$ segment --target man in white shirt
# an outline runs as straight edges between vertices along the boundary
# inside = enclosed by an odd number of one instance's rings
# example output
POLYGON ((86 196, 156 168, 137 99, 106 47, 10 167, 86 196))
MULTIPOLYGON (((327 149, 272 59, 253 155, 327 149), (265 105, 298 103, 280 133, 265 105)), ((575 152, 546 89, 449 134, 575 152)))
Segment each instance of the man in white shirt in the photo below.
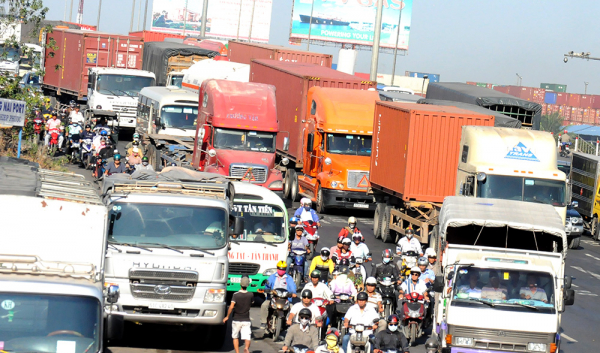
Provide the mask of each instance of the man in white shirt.
POLYGON ((414 236, 414 232, 412 228, 408 228, 405 232, 406 236, 400 239, 397 244, 396 251, 398 255, 400 255, 409 251, 415 251, 419 256, 419 257, 423 256, 423 251, 421 245, 419 241, 412 236, 414 236))
POLYGON ((478 286, 477 283, 479 279, 479 274, 476 270, 470 269, 468 275, 469 280, 469 284, 465 285, 459 286, 457 291, 457 295, 462 294, 466 294, 470 298, 481 298, 481 291, 482 293, 481 287, 478 286))
POLYGON ((80 107, 79 106, 75 106, 74 110, 70 112, 69 118, 70 118, 72 122, 76 122, 82 125, 83 125, 85 120, 83 115, 80 111, 80 107))
POLYGON ((355 232, 352 236, 353 243, 350 246, 350 250, 355 258, 363 258, 365 263, 372 259, 370 253, 368 246, 364 242, 364 238, 360 232, 355 232))
POLYGON ((402 282, 401 287, 400 285, 401 292, 398 299, 402 299, 412 293, 416 292, 424 296, 425 300, 429 301, 429 297, 427 291, 427 287, 424 281, 421 281, 419 278, 421 274, 421 270, 417 267, 413 267, 411 270, 411 277, 402 282))
POLYGON ((527 281, 528 287, 522 287, 520 291, 520 296, 522 299, 542 301, 542 302, 547 303, 548 301, 547 295, 544 289, 537 287, 539 280, 537 276, 533 274, 529 274, 527 277, 527 281))
POLYGON ((499 276, 496 271, 490 271, 489 276, 489 285, 482 288, 481 294, 481 298, 485 299, 496 300, 507 300, 508 291, 506 286, 500 284, 499 276))
POLYGON ((316 324, 317 328, 322 325, 322 321, 320 319, 321 314, 319 308, 314 304, 312 302, 313 295, 311 291, 307 289, 303 289, 301 296, 301 302, 294 304, 290 310, 290 314, 288 316, 287 325, 291 327, 292 323, 301 323, 298 319, 298 313, 304 308, 310 309, 312 316, 310 323, 312 325, 316 324))
POLYGON ((364 325, 365 327, 363 334, 369 336, 373 335, 373 331, 377 329, 377 323, 379 320, 379 315, 373 307, 372 305, 367 305, 368 295, 366 292, 361 292, 357 294, 357 303, 349 308, 344 319, 344 327, 351 329, 348 332, 344 337, 342 343, 342 349, 349 351, 348 346, 350 338, 350 335, 354 333, 354 329, 350 326, 357 325, 364 325), (372 329, 365 329, 368 327, 372 327, 372 329))
POLYGON ((327 301, 331 304, 333 303, 332 298, 333 294, 330 288, 324 283, 319 281, 321 276, 321 271, 316 269, 311 272, 310 277, 311 281, 304 286, 304 290, 308 290, 312 292, 312 298, 321 298, 327 301))

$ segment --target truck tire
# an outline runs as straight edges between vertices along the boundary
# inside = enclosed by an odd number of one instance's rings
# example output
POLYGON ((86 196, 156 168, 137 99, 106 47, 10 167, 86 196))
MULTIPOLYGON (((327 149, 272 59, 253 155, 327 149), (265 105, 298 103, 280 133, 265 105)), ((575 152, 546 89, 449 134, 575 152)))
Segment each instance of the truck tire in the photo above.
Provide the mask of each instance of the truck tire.
POLYGON ((161 158, 159 156, 159 152, 154 145, 150 144, 148 147, 146 154, 148 156, 149 162, 154 168, 156 172, 159 172, 162 168, 161 158))
POLYGON ((580 237, 575 237, 577 238, 572 238, 569 243, 569 248, 572 249, 578 249, 580 244, 580 237))
POLYGON ((386 206, 384 210, 383 214, 381 217, 381 238, 384 243, 391 243, 395 241, 395 238, 390 227, 391 211, 392 207, 390 206, 386 206))
POLYGON ((381 239, 382 233, 382 214, 384 213, 386 205, 382 203, 377 203, 374 215, 374 237, 377 239, 381 239))
POLYGON ((319 183, 317 186, 317 188, 318 188, 316 200, 316 211, 321 214, 325 213, 327 209, 326 208, 324 204, 322 189, 319 183))
POLYGON ((293 203, 294 202, 298 201, 299 191, 297 174, 295 170, 291 169, 288 173, 289 173, 290 189, 290 199, 293 203))
POLYGON ((290 185, 291 183, 289 177, 290 176, 289 169, 285 174, 284 180, 283 193, 283 197, 287 199, 290 198, 290 185))
POLYGON ((591 230, 590 230, 593 240, 599 240, 598 228, 598 220, 597 216, 594 216, 591 223, 591 230))

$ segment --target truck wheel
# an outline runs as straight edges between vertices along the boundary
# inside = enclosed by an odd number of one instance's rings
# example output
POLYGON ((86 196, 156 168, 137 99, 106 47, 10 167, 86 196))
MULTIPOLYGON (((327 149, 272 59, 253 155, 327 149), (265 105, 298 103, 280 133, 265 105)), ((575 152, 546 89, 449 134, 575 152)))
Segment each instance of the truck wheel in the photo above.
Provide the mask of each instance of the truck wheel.
POLYGON ((290 174, 288 169, 288 172, 286 172, 284 180, 283 195, 284 198, 290 198, 290 185, 291 183, 289 178, 290 174))
POLYGON ((374 215, 374 236, 376 239, 380 239, 382 235, 382 222, 381 224, 382 218, 382 214, 384 213, 386 204, 381 203, 377 203, 374 215))
POLYGON ((322 188, 321 188, 319 184, 317 187, 318 188, 316 202, 316 209, 317 213, 321 213, 321 214, 326 212, 326 208, 324 204, 322 188))
POLYGON ((580 244, 580 237, 575 237, 577 238, 572 238, 569 244, 569 248, 572 249, 578 249, 580 244))
POLYGON ((384 209, 383 215, 381 217, 381 238, 384 243, 391 243, 395 241, 395 236, 394 238, 390 228, 390 224, 391 214, 390 214, 392 207, 387 205, 384 209))
POLYGON ((294 202, 298 201, 299 191, 297 174, 295 170, 291 169, 288 173, 289 173, 290 189, 290 198, 292 202, 294 202))

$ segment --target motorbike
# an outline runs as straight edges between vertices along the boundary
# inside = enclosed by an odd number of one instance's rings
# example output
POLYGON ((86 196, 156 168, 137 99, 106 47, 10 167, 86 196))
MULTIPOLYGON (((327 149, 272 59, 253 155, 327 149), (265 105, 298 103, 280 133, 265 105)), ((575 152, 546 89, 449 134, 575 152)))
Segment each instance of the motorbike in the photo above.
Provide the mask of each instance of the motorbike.
POLYGON ((423 304, 424 296, 418 293, 414 292, 408 295, 403 301, 402 306, 403 318, 401 322, 401 327, 405 336, 409 341, 410 345, 414 346, 416 343, 416 339, 422 336, 424 332, 423 322, 425 317, 426 309, 424 302, 423 304))
POLYGON ((315 249, 317 249, 317 246, 319 238, 318 231, 318 227, 316 223, 312 221, 303 221, 302 223, 307 234, 306 237, 309 243, 310 254, 310 258, 311 258, 315 256, 315 249))
POLYGON ((293 260, 290 266, 290 274, 294 280, 298 288, 303 281, 304 277, 304 264, 306 261, 306 251, 300 250, 294 250, 290 253, 293 260))
POLYGON ((42 134, 44 122, 43 118, 37 117, 33 119, 33 127, 34 133, 33 137, 34 141, 32 141, 36 144, 39 144, 42 140, 42 134))
POLYGON ((566 143, 561 146, 560 153, 559 153, 561 157, 566 157, 571 153, 570 150, 570 144, 568 143, 566 143))
POLYGON ((292 295, 284 289, 276 289, 272 291, 272 295, 270 304, 272 311, 267 320, 267 329, 272 335, 272 340, 277 341, 283 329, 283 325, 285 324, 287 315, 289 314, 290 308, 290 303, 287 299, 292 295))
POLYGON ((75 163, 79 162, 81 144, 81 140, 79 134, 75 134, 70 136, 70 144, 69 148, 70 156, 71 163, 75 163))
POLYGON ((400 270, 401 280, 403 281, 406 277, 410 278, 410 270, 417 265, 417 261, 419 254, 414 251, 410 250, 401 254, 401 262, 398 263, 400 270))
POLYGON ((362 257, 359 257, 355 258, 350 270, 353 274, 355 279, 355 285, 358 285, 356 289, 360 291, 364 290, 364 280, 365 282, 367 276, 366 274, 366 270, 364 267, 364 260, 362 257))
MULTIPOLYGON (((355 325, 350 325, 350 328, 354 329, 354 333, 350 334, 350 339, 348 345, 348 347, 344 347, 346 352, 351 353, 366 353, 371 352, 371 343, 368 335, 364 333, 364 331, 373 330, 373 326, 367 326, 360 324, 355 325)), ((373 323, 377 323, 379 321, 378 319, 373 323)))
POLYGON ((332 322, 330 323, 332 327, 336 326, 339 332, 340 330, 341 336, 345 336, 345 330, 346 330, 343 326, 343 318, 347 312, 350 307, 354 304, 352 297, 348 294, 341 293, 339 294, 334 294, 331 299, 337 299, 340 301, 335 303, 335 311, 338 323, 332 322))
POLYGON ((92 160, 93 154, 92 149, 93 151, 92 139, 83 139, 83 143, 80 144, 81 161, 85 169, 87 169, 90 167, 92 160))
POLYGON ((388 317, 395 312, 396 300, 395 289, 396 291, 396 286, 391 277, 386 277, 381 281, 379 281, 379 291, 382 297, 382 304, 384 308, 384 317, 388 317))
POLYGON ((48 148, 48 154, 52 156, 54 156, 58 148, 59 139, 60 135, 60 130, 58 129, 51 129, 47 132, 50 134, 50 138, 48 148))
MULTIPOLYGON (((316 305, 319 309, 320 314, 321 318, 326 316, 326 306, 328 302, 326 299, 322 298, 312 298, 312 303, 316 305)), ((317 328, 319 331, 319 339, 320 339, 324 338, 326 333, 329 319, 328 317, 324 322, 322 326, 317 328)))
POLYGON ((287 352, 281 351, 279 352, 290 353, 307 353, 312 352, 308 346, 299 344, 297 345, 293 345, 293 346, 288 348, 287 352))

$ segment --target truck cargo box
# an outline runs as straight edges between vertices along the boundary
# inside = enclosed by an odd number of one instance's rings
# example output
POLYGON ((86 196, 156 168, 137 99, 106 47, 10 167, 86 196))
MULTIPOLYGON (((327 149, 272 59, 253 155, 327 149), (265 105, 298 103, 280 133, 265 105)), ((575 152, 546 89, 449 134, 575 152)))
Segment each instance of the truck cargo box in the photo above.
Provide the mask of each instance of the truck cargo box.
POLYGON ((214 57, 220 54, 214 51, 209 50, 189 45, 170 42, 148 42, 144 48, 144 56, 143 69, 152 72, 156 75, 156 84, 163 87, 166 83, 167 74, 173 71, 180 72, 192 66, 194 62, 214 57))
POLYGON ((54 38, 56 49, 44 52, 44 61, 45 75, 43 79, 43 87, 58 93, 64 92, 76 96, 80 99, 87 95, 88 69, 95 67, 108 67, 130 69, 141 69, 142 65, 144 42, 142 38, 130 36, 80 30, 62 29, 54 29, 52 33, 48 33, 46 37, 46 44, 54 38))
POLYGON ((434 83, 429 84, 426 97, 428 99, 446 100, 467 103, 477 105, 517 119, 521 121, 523 128, 531 128, 535 130, 539 130, 542 108, 540 104, 530 101, 524 100, 502 92, 485 88, 462 83, 450 82, 434 83))
POLYGON ((228 46, 228 57, 230 61, 239 63, 250 64, 253 59, 266 59, 290 62, 310 63, 325 67, 331 68, 333 57, 332 55, 298 50, 281 46, 257 43, 252 43, 233 41, 229 41, 228 46))
MULTIPOLYGON (((377 83, 370 81, 364 81, 357 77, 325 67, 304 63, 296 63, 272 60, 253 60, 250 67, 250 82, 270 84, 276 87, 276 96, 280 131, 289 131, 289 150, 285 153, 295 160, 301 156, 303 120, 306 116, 307 100, 308 89, 314 86, 336 88, 359 89, 375 88, 377 83)), ((283 152, 283 139, 288 135, 279 133, 277 137, 276 149, 283 152)))
POLYGON ((371 155, 370 182, 373 188, 396 196, 406 201, 442 202, 444 197, 454 195, 459 154, 462 126, 467 125, 494 126, 494 116, 480 114, 454 107, 419 104, 387 102, 377 102, 375 111, 373 131, 373 150, 371 155))

